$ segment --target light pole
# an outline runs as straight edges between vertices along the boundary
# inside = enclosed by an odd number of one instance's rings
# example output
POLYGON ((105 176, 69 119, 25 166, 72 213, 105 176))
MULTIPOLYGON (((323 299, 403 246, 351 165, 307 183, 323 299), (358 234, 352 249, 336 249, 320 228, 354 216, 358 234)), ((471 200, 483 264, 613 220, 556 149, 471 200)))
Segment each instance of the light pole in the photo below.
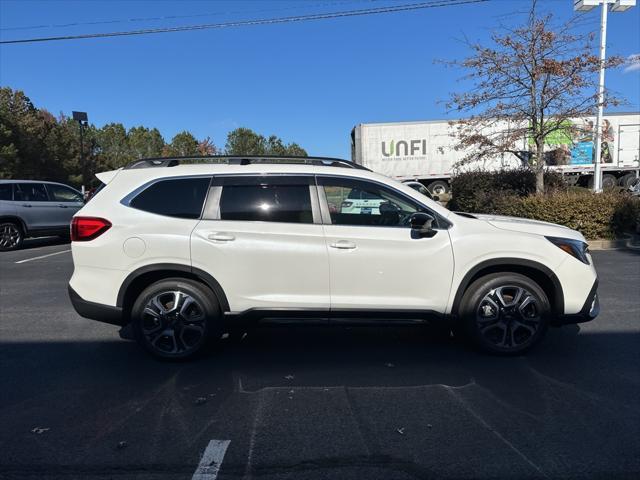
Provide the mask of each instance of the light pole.
POLYGON ((607 17, 609 6, 612 12, 623 12, 636 5, 636 0, 574 0, 574 10, 579 11, 589 11, 600 5, 602 6, 600 32, 600 60, 598 95, 598 106, 597 117, 594 136, 595 142, 594 177, 593 190, 596 194, 602 192, 602 180, 601 155, 604 93, 606 46, 607 17))
POLYGON ((88 116, 86 112, 72 111, 72 118, 79 123, 80 135, 80 157, 82 173, 82 192, 84 196, 85 182, 87 175, 86 168, 86 164, 84 156, 83 135, 83 131, 84 127, 88 126, 88 116))

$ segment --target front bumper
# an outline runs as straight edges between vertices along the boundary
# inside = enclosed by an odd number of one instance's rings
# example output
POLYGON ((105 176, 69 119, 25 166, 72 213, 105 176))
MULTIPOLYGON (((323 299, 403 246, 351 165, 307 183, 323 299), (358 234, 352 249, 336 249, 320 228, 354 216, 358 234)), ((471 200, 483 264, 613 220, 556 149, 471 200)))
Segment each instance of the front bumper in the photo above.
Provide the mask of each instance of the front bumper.
POLYGON ((562 315, 555 319, 552 323, 555 325, 561 325, 581 323, 590 321, 596 318, 600 311, 600 306, 597 291, 598 283, 598 279, 596 279, 580 312, 576 314, 562 315))
POLYGON ((69 285, 68 288, 69 296, 72 304, 77 313, 82 317, 110 324, 123 326, 124 321, 122 308, 86 301, 69 285))

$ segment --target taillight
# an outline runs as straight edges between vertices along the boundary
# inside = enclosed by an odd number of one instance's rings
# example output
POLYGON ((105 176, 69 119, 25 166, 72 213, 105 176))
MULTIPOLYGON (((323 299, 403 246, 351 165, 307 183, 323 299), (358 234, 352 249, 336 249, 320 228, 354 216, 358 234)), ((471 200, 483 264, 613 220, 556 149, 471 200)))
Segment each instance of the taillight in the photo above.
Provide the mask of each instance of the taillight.
POLYGON ((96 217, 73 217, 71 224, 71 241, 88 241, 96 238, 108 230, 113 225, 108 220, 96 217))

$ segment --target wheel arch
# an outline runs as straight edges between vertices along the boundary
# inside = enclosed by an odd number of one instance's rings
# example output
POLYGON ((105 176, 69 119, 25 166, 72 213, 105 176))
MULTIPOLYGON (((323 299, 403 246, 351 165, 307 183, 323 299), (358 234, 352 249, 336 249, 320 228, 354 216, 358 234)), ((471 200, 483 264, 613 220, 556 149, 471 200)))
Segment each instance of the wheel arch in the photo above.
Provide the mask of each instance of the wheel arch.
POLYGON ((517 273, 526 276, 537 283, 543 290, 547 296, 552 307, 553 315, 564 315, 564 296, 562 286, 559 280, 552 270, 540 263, 530 260, 515 258, 501 258, 483 261, 473 267, 467 272, 458 286, 456 292, 452 305, 451 314, 456 315, 464 294, 470 285, 479 278, 492 273, 517 273))
POLYGON ((180 277, 195 280, 200 282, 207 286, 215 295, 223 312, 229 311, 230 309, 227 297, 218 281, 213 276, 202 270, 188 265, 163 263, 144 266, 135 270, 126 277, 121 286, 118 293, 116 306, 122 308, 125 318, 125 323, 129 321, 129 313, 138 295, 150 284, 166 278, 180 277))
POLYGON ((14 215, 0 215, 0 222, 4 222, 6 221, 16 223, 21 229, 24 236, 27 236, 27 230, 25 222, 19 217, 14 215))

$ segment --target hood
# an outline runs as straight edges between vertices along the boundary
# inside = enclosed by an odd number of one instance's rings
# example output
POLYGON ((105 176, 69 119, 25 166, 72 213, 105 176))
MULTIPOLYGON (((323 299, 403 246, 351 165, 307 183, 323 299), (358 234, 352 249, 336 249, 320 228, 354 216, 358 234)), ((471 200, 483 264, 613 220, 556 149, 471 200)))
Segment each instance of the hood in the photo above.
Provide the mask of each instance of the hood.
POLYGON ((548 236, 567 238, 586 242, 584 236, 579 232, 564 226, 547 222, 524 218, 484 214, 472 214, 478 219, 484 221, 497 228, 505 230, 548 236))

